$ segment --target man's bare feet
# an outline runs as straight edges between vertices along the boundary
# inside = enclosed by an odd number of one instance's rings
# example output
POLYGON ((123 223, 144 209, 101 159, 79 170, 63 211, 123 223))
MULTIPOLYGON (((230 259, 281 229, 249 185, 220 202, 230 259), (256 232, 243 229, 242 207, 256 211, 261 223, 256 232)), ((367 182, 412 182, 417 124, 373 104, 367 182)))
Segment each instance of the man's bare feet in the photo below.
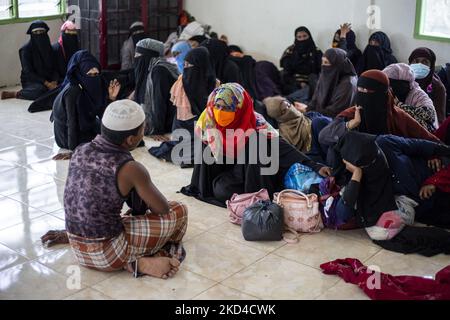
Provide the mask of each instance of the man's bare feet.
POLYGON ((161 142, 165 142, 170 140, 169 138, 163 135, 153 135, 149 137, 156 141, 161 142))
POLYGON ((158 278, 167 279, 173 277, 177 273, 179 269, 180 263, 177 259, 173 258, 163 257, 144 257, 137 260, 138 265, 138 271, 141 273, 158 278))
POLYGON ((3 91, 1 94, 1 100, 16 98, 17 98, 17 94, 19 94, 15 91, 3 91))

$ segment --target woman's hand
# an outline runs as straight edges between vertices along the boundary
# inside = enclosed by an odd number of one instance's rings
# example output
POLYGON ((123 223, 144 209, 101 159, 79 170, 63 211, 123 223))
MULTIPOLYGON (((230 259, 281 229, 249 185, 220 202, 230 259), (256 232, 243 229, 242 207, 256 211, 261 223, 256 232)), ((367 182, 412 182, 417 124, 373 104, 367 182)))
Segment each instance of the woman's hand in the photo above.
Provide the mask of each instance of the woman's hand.
POLYGON ((298 102, 294 102, 294 105, 295 109, 296 109, 302 113, 306 113, 307 111, 308 106, 305 104, 298 102))
POLYGON ((44 84, 49 90, 51 90, 55 89, 58 85, 56 81, 52 81, 52 82, 45 81, 44 84))
POLYGON ((354 119, 350 120, 347 125, 348 129, 351 130, 352 130, 358 127, 361 123, 361 115, 360 110, 363 108, 359 106, 355 106, 355 112, 354 119))
POLYGON ((441 170, 442 168, 442 161, 439 159, 433 159, 428 161, 428 167, 434 171, 432 172, 436 172, 435 173, 441 170))
POLYGON ((344 23, 344 24, 340 26, 340 37, 342 38, 346 38, 346 35, 350 32, 351 28, 351 23, 344 23))
POLYGON ((419 194, 421 199, 424 200, 431 198, 432 196, 436 191, 436 187, 433 185, 427 185, 423 187, 422 187, 419 194))
POLYGON ((109 95, 109 99, 112 101, 114 101, 116 100, 121 88, 121 85, 116 78, 110 82, 108 90, 109 95))
POLYGON ((362 169, 345 160, 343 160, 343 162, 345 165, 347 170, 351 173, 352 173, 352 180, 360 182, 362 178, 362 169))
POLYGON ((329 167, 322 167, 319 171, 319 175, 321 175, 323 177, 328 177, 332 175, 332 169, 329 167))

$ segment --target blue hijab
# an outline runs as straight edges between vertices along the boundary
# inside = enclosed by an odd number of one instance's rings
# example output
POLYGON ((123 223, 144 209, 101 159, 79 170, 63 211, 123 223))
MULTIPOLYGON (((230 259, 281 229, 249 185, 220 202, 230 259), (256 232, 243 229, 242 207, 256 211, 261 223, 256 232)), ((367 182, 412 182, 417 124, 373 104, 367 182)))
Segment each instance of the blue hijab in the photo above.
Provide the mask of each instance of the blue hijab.
POLYGON ((191 47, 187 41, 181 41, 179 42, 178 42, 173 46, 171 51, 174 56, 176 56, 175 58, 177 62, 178 70, 179 68, 180 73, 183 73, 184 68, 184 64, 185 58, 188 53, 191 49, 191 47))

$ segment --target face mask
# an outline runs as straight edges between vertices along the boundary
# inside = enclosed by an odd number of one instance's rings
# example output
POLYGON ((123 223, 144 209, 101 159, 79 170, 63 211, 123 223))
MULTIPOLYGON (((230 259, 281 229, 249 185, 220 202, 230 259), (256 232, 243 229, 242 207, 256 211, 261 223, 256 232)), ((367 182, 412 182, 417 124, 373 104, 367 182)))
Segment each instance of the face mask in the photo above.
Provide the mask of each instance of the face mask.
POLYGON ((321 67, 322 73, 327 74, 331 73, 333 70, 333 66, 331 65, 322 65, 321 67))
POLYGON ((408 97, 410 90, 410 83, 407 81, 390 79, 390 85, 395 95, 401 102, 405 102, 407 97, 408 97))
POLYGON ((422 79, 426 78, 429 74, 431 70, 430 67, 420 63, 416 63, 418 64, 411 64, 410 66, 412 69, 415 75, 415 79, 422 79))
POLYGON ((235 117, 235 112, 233 112, 225 111, 214 108, 214 116, 216 120, 217 123, 222 127, 226 127, 232 123, 234 121, 235 117))

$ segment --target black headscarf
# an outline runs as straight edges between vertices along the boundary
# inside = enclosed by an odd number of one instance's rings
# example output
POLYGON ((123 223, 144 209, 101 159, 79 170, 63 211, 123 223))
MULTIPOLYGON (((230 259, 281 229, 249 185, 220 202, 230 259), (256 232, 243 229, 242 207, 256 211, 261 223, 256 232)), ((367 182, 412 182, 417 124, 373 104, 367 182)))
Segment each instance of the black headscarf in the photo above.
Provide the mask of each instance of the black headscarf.
POLYGON ((185 59, 192 67, 185 68, 182 76, 183 86, 184 89, 191 105, 192 113, 195 115, 200 115, 206 107, 208 97, 214 89, 216 85, 216 79, 215 74, 210 62, 208 49, 201 47, 192 49, 186 56, 185 59))
POLYGON ((337 49, 332 48, 327 50, 324 55, 330 62, 332 66, 322 66, 322 70, 312 101, 312 105, 319 106, 322 108, 328 106, 341 79, 346 76, 356 76, 356 72, 354 67, 350 60, 347 58, 347 54, 344 50, 336 48, 337 49))
POLYGON ((301 56, 308 53, 313 52, 316 50, 316 45, 311 34, 311 33, 307 27, 301 26, 295 30, 295 35, 294 33, 295 38, 294 45, 294 52, 300 56, 301 56), (303 32, 307 33, 309 36, 308 40, 298 41, 296 37, 299 32, 303 32))
POLYGON ((67 62, 68 61, 69 61, 74 54, 79 50, 80 50, 79 46, 79 42, 78 35, 68 34, 65 33, 65 31, 62 31, 61 36, 63 49, 64 51, 64 56, 67 62))
MULTIPOLYGON (((387 126, 388 112, 388 104, 389 98, 388 93, 389 87, 389 83, 387 85, 374 79, 362 76, 358 80, 357 86, 374 91, 373 93, 369 93, 357 92, 355 104, 362 107, 361 114, 361 123, 358 129, 362 132, 376 135, 389 134, 387 126)), ((387 77, 384 80, 388 82, 387 77)))
POLYGON ((192 37, 188 40, 191 41, 195 41, 200 45, 202 42, 207 40, 208 38, 202 35, 197 35, 192 37))
POLYGON ((214 68, 216 76, 218 79, 222 80, 227 78, 224 73, 225 66, 229 58, 230 51, 226 43, 220 40, 216 39, 207 39, 201 43, 201 47, 205 47, 209 51, 210 59, 211 63, 214 68))
POLYGON ((295 30, 295 39, 294 44, 287 49, 282 56, 280 64, 284 67, 285 59, 289 57, 289 59, 292 71, 297 74, 306 75, 313 73, 319 73, 317 62, 317 48, 310 31, 306 27, 302 26, 295 30), (309 36, 308 40, 298 41, 296 35, 300 32, 306 32, 309 36))
POLYGON ((436 56, 434 52, 430 49, 428 48, 422 47, 414 50, 411 54, 409 58, 409 64, 412 64, 413 60, 417 58, 425 58, 429 60, 431 64, 430 67, 430 72, 426 78, 422 79, 417 79, 416 81, 425 92, 428 92, 428 86, 433 83, 432 82, 433 78, 435 74, 436 62, 436 56))
POLYGON ((73 55, 69 62, 66 77, 62 86, 69 84, 74 86, 78 86, 82 89, 78 102, 78 108, 80 127, 83 131, 88 131, 93 129, 92 126, 95 125, 95 117, 102 114, 107 103, 107 90, 104 81, 100 75, 92 77, 87 75, 88 71, 96 67, 101 73, 101 68, 100 64, 95 57, 86 50, 80 50, 73 55))
POLYGON ((235 45, 229 45, 229 51, 232 52, 236 52, 243 53, 242 49, 239 46, 235 45))
POLYGON ((256 62, 253 57, 248 55, 244 55, 243 57, 230 56, 230 60, 234 62, 238 67, 240 72, 241 84, 254 100, 257 98, 256 87, 256 73, 255 68, 256 62))
POLYGON ((374 69, 377 70, 382 70, 387 66, 397 62, 397 59, 393 56, 389 37, 383 32, 380 31, 373 33, 369 39, 369 44, 366 48, 361 59, 360 65, 358 69, 358 73, 360 74, 365 71, 374 69), (374 40, 381 44, 378 46, 370 45, 370 42, 374 40))
POLYGON ((281 80, 280 73, 277 67, 272 63, 268 61, 258 61, 255 66, 256 78, 256 87, 258 100, 262 101, 267 98, 281 95, 281 80))
POLYGON ((48 35, 49 27, 45 22, 40 20, 35 20, 30 26, 27 32, 31 37, 30 41, 32 50, 32 62, 37 74, 47 80, 52 80, 55 73, 55 62, 54 55, 50 40, 48 35), (45 33, 39 34, 33 34, 32 31, 37 28, 43 28, 45 31, 45 33))
POLYGON ((134 63, 135 81, 136 85, 135 90, 135 101, 139 104, 144 103, 145 96, 147 83, 147 78, 149 74, 149 69, 150 63, 152 59, 160 57, 160 53, 159 52, 148 49, 138 46, 136 46, 136 52, 142 55, 135 58, 134 63))
POLYGON ((350 131, 343 136, 335 147, 335 150, 340 158, 345 160, 358 167, 362 168, 362 179, 360 183, 359 194, 357 201, 357 213, 365 227, 369 227, 375 225, 383 213, 397 209, 391 175, 385 155, 377 145, 375 141, 376 136, 358 132, 350 131))
POLYGON ((143 39, 148 38, 148 35, 143 31, 145 30, 143 25, 141 24, 133 23, 129 30, 129 37, 131 37, 135 46, 139 41, 143 39))

